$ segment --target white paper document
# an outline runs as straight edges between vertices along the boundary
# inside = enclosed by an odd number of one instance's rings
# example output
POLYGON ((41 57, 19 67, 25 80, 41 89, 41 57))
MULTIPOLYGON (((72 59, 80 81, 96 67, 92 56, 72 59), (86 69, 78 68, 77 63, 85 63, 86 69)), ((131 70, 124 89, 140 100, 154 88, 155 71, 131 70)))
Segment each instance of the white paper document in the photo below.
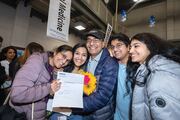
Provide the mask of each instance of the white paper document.
POLYGON ((70 116, 71 114, 71 112, 69 112, 69 109, 57 107, 53 108, 52 106, 53 102, 53 99, 48 99, 47 105, 47 109, 45 110, 57 112, 63 114, 62 116, 65 115, 66 116, 70 116))
POLYGON ((53 103, 52 107, 68 107, 73 108, 71 107, 78 108, 83 108, 83 89, 84 79, 84 75, 76 74, 72 73, 58 72, 57 75, 57 79, 60 80, 61 84, 61 88, 56 92, 54 96, 53 103))
POLYGON ((53 100, 52 99, 48 99, 47 106, 46 110, 51 111, 53 111, 52 104, 53 104, 53 100))

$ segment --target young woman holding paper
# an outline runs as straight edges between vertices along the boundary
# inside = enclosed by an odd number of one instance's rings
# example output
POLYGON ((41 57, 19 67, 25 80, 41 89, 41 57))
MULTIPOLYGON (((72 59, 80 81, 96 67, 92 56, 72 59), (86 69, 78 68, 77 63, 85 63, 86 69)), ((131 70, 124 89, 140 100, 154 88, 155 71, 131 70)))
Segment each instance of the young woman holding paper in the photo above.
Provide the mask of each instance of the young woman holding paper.
MULTIPOLYGON (((79 43, 80 44, 76 44, 73 48, 73 60, 69 65, 64 68, 64 72, 69 72, 76 73, 80 74, 80 72, 83 68, 85 66, 83 66, 86 62, 87 61, 89 56, 88 51, 85 44, 79 43)), ((50 120, 57 120, 63 116, 64 118, 65 116, 59 113, 55 113, 55 112, 51 115, 50 120)), ((82 118, 83 117, 79 115, 75 115, 71 114, 71 115, 67 117, 67 120, 81 120, 82 118)))
POLYGON ((34 103, 34 111, 33 109, 34 115, 33 113, 34 120, 44 120, 46 115, 46 108, 48 96, 49 94, 53 94, 60 88, 60 84, 57 80, 53 80, 53 72, 58 69, 60 69, 66 66, 71 61, 72 57, 72 47, 65 45, 61 45, 63 46, 59 46, 54 52, 39 53, 35 53, 30 56, 22 67, 17 73, 14 80, 12 87, 12 89, 10 99, 10 106, 20 113, 24 112, 25 113, 28 120, 31 120, 32 116, 32 103, 34 103))

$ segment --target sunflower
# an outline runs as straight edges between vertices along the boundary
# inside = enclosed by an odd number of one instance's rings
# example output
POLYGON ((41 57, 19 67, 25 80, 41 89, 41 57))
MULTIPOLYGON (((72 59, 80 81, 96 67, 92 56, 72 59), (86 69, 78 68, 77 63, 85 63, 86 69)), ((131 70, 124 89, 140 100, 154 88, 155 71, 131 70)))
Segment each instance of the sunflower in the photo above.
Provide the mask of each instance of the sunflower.
POLYGON ((89 96, 89 95, 95 91, 96 87, 96 77, 91 73, 83 71, 80 72, 80 73, 85 76, 84 79, 84 85, 83 90, 85 94, 89 96))

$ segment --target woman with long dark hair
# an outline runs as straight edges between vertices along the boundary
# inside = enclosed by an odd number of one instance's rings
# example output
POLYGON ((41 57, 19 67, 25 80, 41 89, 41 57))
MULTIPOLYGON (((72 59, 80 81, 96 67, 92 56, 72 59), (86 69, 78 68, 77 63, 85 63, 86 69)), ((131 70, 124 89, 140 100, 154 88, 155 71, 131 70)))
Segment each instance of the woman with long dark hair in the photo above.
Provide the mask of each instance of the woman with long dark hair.
POLYGON ((135 84, 133 93, 132 110, 132 120, 160 120, 169 119, 176 120, 180 118, 179 109, 180 111, 180 93, 179 95, 180 87, 180 57, 177 53, 177 49, 173 47, 167 42, 155 35, 150 33, 141 33, 137 34, 132 38, 130 46, 130 54, 132 62, 138 62, 140 65, 137 70, 131 72, 129 75, 134 75, 132 79, 133 79, 135 84))
POLYGON ((79 70, 83 69, 83 68, 89 57, 89 55, 86 45, 83 43, 80 43, 76 44, 73 48, 73 59, 69 65, 64 68, 64 72, 69 72, 78 73, 79 70))
MULTIPOLYGON (((84 43, 80 43, 76 44, 73 48, 73 59, 69 65, 63 68, 65 69, 62 71, 67 72, 68 72, 80 74, 80 73, 82 70, 84 66, 87 61, 89 56, 88 51, 85 44, 84 43)), ((66 118, 69 120, 81 120, 83 119, 81 115, 76 115, 72 114, 66 118)), ((53 113, 50 118, 50 120, 58 120, 58 118, 59 118, 64 115, 61 114, 59 113, 53 113)))
POLYGON ((11 69, 9 65, 17 58, 17 51, 13 46, 10 46, 3 48, 0 54, 0 62, 3 67, 5 67, 5 71, 7 76, 7 78, 4 83, 4 84, 0 86, 2 87, 0 88, 5 89, 6 92, 8 92, 10 87, 11 87, 12 81, 12 79, 9 74, 10 74, 9 68, 10 69, 11 69))

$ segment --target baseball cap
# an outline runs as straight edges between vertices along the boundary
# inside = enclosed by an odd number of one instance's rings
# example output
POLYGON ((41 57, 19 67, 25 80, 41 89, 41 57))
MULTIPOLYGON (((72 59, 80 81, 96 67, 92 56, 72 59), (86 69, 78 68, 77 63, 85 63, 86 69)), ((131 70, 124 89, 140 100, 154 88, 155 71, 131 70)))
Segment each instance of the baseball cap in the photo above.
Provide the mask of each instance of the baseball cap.
POLYGON ((103 31, 99 30, 93 30, 89 31, 86 35, 86 39, 88 36, 92 36, 98 39, 104 40, 105 35, 103 31))

